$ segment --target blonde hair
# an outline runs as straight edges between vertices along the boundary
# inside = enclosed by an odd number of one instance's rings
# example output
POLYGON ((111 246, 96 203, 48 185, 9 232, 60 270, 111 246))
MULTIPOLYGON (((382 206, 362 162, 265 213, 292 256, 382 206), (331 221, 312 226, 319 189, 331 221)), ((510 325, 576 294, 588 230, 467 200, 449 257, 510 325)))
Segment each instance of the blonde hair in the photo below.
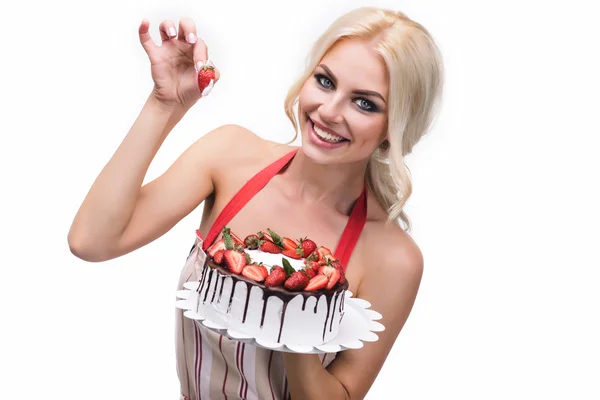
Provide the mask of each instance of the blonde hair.
POLYGON ((410 172, 404 162, 404 156, 411 153, 413 147, 431 127, 433 118, 440 102, 443 83, 443 66, 441 54, 429 32, 421 25, 413 21, 401 12, 371 7, 364 7, 353 10, 338 18, 319 38, 314 45, 308 59, 304 72, 289 90, 284 103, 285 111, 294 126, 295 134, 290 143, 296 139, 298 134, 298 121, 294 109, 303 86, 328 50, 341 39, 374 39, 373 50, 383 58, 389 73, 388 123, 387 127, 389 138, 374 153, 368 163, 366 174, 368 188, 388 213, 388 223, 400 218, 406 231, 410 230, 411 224, 403 208, 412 192, 410 172))

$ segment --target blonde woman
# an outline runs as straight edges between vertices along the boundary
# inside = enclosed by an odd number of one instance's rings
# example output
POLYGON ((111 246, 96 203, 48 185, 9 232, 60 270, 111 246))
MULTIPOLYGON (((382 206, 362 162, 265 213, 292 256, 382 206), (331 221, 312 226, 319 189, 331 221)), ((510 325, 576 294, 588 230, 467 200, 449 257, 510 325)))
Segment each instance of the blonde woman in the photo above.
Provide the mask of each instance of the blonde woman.
MULTIPOLYGON (((154 87, 134 125, 92 186, 74 220, 69 235, 70 250, 81 259, 98 262, 125 255, 161 237, 202 202, 206 201, 199 229, 203 238, 211 237, 214 222, 235 195, 246 195, 244 206, 231 216, 227 225, 241 237, 268 227, 289 237, 308 237, 334 250, 343 235, 351 237, 344 251, 347 259, 346 274, 352 293, 369 301, 382 315, 385 328, 376 342, 366 344, 362 349, 324 355, 282 353, 252 346, 220 336, 178 313, 177 326, 177 368, 181 386, 180 399, 359 399, 364 397, 373 383, 413 306, 423 271, 423 257, 417 245, 406 232, 411 228, 403 207, 411 193, 411 184, 403 159, 429 128, 442 90, 442 62, 437 46, 426 29, 400 12, 374 8, 360 8, 339 17, 316 42, 303 75, 293 84, 285 101, 285 110, 302 141, 300 147, 266 141, 242 126, 226 125, 206 134, 189 147, 162 176, 142 186, 143 179, 156 152, 171 130, 199 99, 209 93, 199 91, 195 64, 205 64, 208 58, 207 46, 196 34, 195 24, 189 19, 181 19, 178 29, 171 20, 160 23, 162 46, 155 45, 148 32, 149 22, 144 19, 139 28, 140 41, 150 59, 154 87), (246 183, 270 171, 262 188, 250 190, 246 183), (348 222, 360 213, 363 219, 349 228, 348 222)), ((192 265, 198 247, 194 247, 183 269, 179 285, 198 278, 192 265)))

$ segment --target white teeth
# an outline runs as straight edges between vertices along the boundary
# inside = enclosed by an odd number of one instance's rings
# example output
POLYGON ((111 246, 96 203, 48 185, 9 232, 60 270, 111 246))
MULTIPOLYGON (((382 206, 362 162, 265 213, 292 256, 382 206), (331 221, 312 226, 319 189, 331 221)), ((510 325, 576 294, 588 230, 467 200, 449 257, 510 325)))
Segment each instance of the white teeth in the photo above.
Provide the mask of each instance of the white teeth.
POLYGON ((313 123, 313 126, 314 130, 317 134, 317 135, 323 139, 334 142, 339 142, 343 140, 344 138, 339 136, 330 134, 322 130, 313 123))

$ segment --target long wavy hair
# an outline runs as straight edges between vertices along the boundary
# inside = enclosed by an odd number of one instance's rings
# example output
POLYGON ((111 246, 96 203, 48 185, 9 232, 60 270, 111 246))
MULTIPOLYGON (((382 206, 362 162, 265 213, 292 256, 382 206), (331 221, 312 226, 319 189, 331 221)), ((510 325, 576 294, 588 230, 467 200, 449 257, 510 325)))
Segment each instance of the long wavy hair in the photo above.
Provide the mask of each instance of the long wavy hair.
POLYGON ((388 223, 400 219, 404 230, 409 231, 411 227, 410 221, 403 208, 412 192, 410 173, 404 161, 404 156, 411 153, 413 147, 431 128, 433 118, 441 101, 443 82, 443 64, 441 54, 432 36, 422 25, 410 19, 403 12, 371 7, 363 7, 351 11, 338 18, 318 39, 313 46, 303 73, 289 90, 284 103, 285 111, 295 130, 294 138, 288 143, 292 142, 297 138, 299 126, 295 108, 301 90, 329 49, 341 39, 362 39, 373 40, 373 49, 385 62, 389 75, 388 122, 387 126, 389 138, 372 155, 368 163, 366 174, 368 188, 387 211, 388 223))

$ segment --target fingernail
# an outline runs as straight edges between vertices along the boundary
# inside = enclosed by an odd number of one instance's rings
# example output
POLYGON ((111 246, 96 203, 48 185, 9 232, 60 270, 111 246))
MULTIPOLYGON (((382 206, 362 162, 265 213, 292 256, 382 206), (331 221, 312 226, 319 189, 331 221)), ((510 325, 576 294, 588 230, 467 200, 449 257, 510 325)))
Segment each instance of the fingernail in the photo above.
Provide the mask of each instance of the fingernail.
POLYGON ((169 36, 172 37, 176 36, 177 33, 176 32, 174 28, 173 27, 169 27, 168 30, 169 36))
POLYGON ((203 65, 204 67, 204 62, 202 61, 198 61, 196 64, 195 68, 198 73, 202 67, 203 65))
POLYGON ((205 97, 209 95, 212 90, 214 86, 214 80, 211 80, 208 86, 204 89, 202 93, 202 97, 205 97))
POLYGON ((196 37, 194 33, 189 33, 188 36, 188 43, 192 44, 196 42, 196 37))

